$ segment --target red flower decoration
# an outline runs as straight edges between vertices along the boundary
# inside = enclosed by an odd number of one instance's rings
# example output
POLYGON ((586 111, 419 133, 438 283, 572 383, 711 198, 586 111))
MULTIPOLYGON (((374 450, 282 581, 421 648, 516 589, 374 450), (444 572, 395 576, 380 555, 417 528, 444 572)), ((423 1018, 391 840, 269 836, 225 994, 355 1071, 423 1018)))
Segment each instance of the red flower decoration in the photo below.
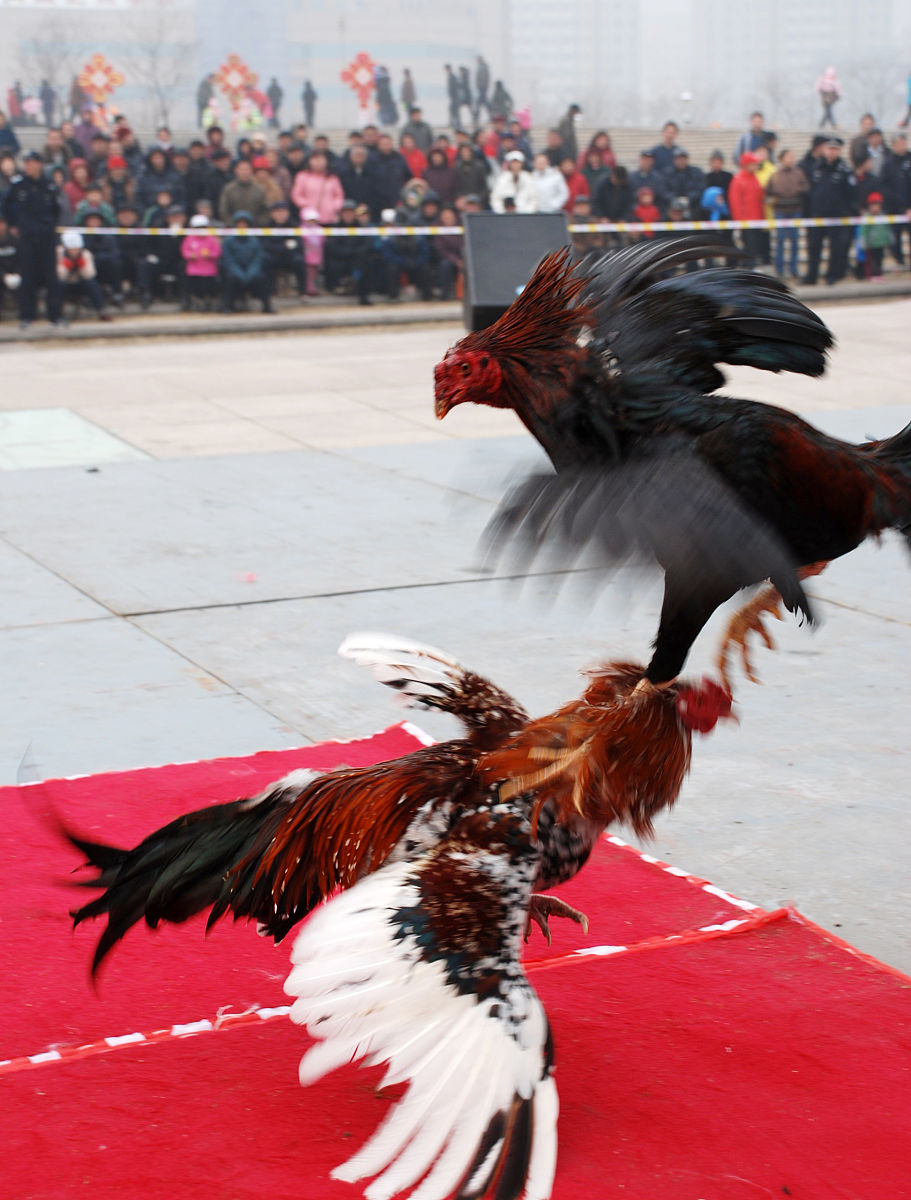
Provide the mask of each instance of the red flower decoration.
POLYGON ((367 106, 371 95, 375 88, 374 77, 375 64, 366 52, 361 51, 341 73, 341 79, 357 94, 359 106, 363 108, 367 106))
POLYGON ((232 108, 237 108, 241 100, 258 81, 258 74, 251 69, 236 53, 229 54, 225 61, 216 73, 216 81, 220 89, 227 97, 232 108))
POLYGON ((125 82, 125 76, 107 60, 103 54, 95 53, 87 62, 78 76, 79 87, 99 105, 120 86, 125 82))

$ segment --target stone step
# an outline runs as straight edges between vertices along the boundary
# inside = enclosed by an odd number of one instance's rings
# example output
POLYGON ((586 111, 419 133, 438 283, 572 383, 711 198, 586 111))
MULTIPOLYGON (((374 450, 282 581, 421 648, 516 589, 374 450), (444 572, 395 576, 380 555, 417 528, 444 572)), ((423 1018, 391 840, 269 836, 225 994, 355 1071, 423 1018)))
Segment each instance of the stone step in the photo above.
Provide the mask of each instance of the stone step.
MULTIPOLYGON (((742 129, 682 127, 677 143, 688 150, 692 164, 707 169, 709 155, 717 148, 722 151, 729 167, 742 129)), ((638 166, 638 155, 642 149, 656 144, 660 133, 653 128, 625 127, 609 129, 618 162, 631 168, 638 166)), ((779 148, 792 148, 802 155, 816 130, 779 130, 779 148)), ((45 129, 41 126, 28 126, 15 129, 24 149, 42 148, 45 138, 45 129)), ((337 150, 345 149, 349 129, 336 128, 325 130, 332 147, 337 150)), ((196 129, 174 129, 173 136, 176 144, 185 145, 195 137, 203 135, 196 129)), ((583 149, 597 130, 595 126, 581 126, 577 134, 578 145, 583 149)), ((532 144, 536 147, 543 146, 547 128, 542 127, 532 131, 532 144)), ((154 131, 139 129, 138 135, 142 144, 146 145, 154 139, 154 131)), ((267 138, 274 139, 275 131, 267 130, 267 138)), ((235 135, 229 135, 229 145, 236 140, 235 135)), ((841 136, 853 136, 842 131, 841 136)))

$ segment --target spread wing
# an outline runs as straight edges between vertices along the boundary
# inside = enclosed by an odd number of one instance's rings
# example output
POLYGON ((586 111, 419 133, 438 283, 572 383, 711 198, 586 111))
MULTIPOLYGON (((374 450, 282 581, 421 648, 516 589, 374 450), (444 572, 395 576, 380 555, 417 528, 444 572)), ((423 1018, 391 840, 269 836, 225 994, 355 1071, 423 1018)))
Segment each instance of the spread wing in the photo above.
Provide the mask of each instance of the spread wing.
POLYGON ((743 269, 715 268, 674 275, 683 265, 696 260, 742 257, 741 252, 704 235, 632 245, 579 269, 587 278, 577 300, 595 314, 591 347, 624 375, 646 370, 708 394, 722 385, 725 378, 717 363, 739 364, 776 372, 784 370, 814 376, 823 374, 833 338, 823 321, 776 279, 743 269))
POLYGON ((500 806, 468 814, 436 848, 413 861, 388 865, 318 910, 296 940, 286 991, 295 998, 290 1015, 318 1040, 299 1064, 301 1083, 310 1084, 342 1064, 361 1059, 372 1065, 389 1063, 383 1085, 408 1082, 408 1088, 367 1143, 332 1175, 350 1182, 378 1175, 365 1192, 371 1200, 384 1200, 411 1187, 413 1200, 441 1200, 445 1197, 545 1200, 550 1194, 556 1159, 557 1094, 552 1077, 552 1048, 546 1016, 520 965, 520 944, 540 855, 526 816, 518 807, 500 806))
POLYGON ((469 734, 484 742, 506 737, 527 721, 528 715, 516 700, 485 678, 470 670, 442 650, 395 635, 367 632, 347 636, 339 648, 338 654, 370 669, 376 680, 395 690, 403 706, 447 712, 459 718, 469 734))
POLYGON ((631 562, 658 564, 674 581, 679 601, 686 603, 684 591, 711 599, 713 607, 744 587, 770 577, 789 608, 813 620, 808 600, 795 573, 797 565, 788 549, 761 517, 747 508, 714 471, 689 451, 665 451, 605 470, 580 468, 529 476, 506 495, 483 535, 489 557, 498 558, 507 548, 517 567, 524 569, 545 552, 565 568, 585 549, 593 549, 599 566, 609 569, 631 562))

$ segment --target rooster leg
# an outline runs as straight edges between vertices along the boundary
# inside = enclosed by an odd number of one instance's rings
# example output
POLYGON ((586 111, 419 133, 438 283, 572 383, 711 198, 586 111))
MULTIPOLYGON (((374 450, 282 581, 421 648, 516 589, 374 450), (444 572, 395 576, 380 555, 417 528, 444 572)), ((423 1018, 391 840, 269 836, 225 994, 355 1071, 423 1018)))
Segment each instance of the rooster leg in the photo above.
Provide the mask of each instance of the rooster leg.
MULTIPOLYGON (((763 618, 767 613, 779 620, 783 619, 780 593, 772 584, 766 584, 749 602, 736 612, 729 622, 720 647, 717 664, 724 686, 731 691, 731 681, 729 676, 730 660, 735 646, 739 649, 744 672, 749 680, 754 683, 760 682, 754 671, 747 638, 751 632, 759 634, 768 649, 775 651, 775 643, 765 626, 763 618)), ((820 574, 827 565, 827 561, 819 561, 800 568, 796 573, 801 580, 820 574)))
POLYGON ((739 609, 729 621, 718 655, 717 664, 724 687, 731 691, 731 680, 730 676, 731 660, 735 647, 739 649, 743 670, 748 679, 755 684, 760 682, 753 668, 748 639, 751 632, 759 635, 769 650, 775 651, 775 643, 765 626, 763 618, 767 613, 782 621, 781 600, 779 592, 772 584, 767 584, 745 605, 739 609))
POLYGON ((584 932, 588 933, 589 923, 587 915, 572 907, 565 902, 551 895, 531 894, 524 936, 525 943, 529 942, 533 922, 539 926, 547 941, 547 946, 551 945, 552 938, 547 918, 554 916, 570 919, 579 924, 584 932))

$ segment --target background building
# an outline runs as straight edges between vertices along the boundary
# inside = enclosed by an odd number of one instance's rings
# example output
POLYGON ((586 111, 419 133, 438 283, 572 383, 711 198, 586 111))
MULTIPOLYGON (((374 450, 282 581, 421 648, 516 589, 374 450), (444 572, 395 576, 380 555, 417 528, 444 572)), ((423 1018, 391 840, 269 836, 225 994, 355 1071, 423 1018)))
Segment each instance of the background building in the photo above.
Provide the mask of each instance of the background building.
POLYGON ((447 115, 443 64, 473 66, 478 53, 485 54, 495 78, 508 73, 508 0, 466 0, 458 6, 442 6, 435 0, 271 0, 265 5, 243 0, 0 0, 0 97, 18 79, 27 91, 35 91, 44 77, 63 90, 92 54, 103 53, 126 77, 112 102, 145 126, 164 118, 176 126, 194 121, 196 87, 205 74, 217 70, 228 54, 237 52, 257 75, 262 88, 276 75, 285 90, 283 117, 288 120, 302 116, 299 98, 304 79, 310 77, 319 95, 317 121, 328 128, 356 124, 359 109, 353 92, 339 79, 342 68, 361 50, 389 69, 397 98, 404 66, 410 67, 429 120, 442 125, 447 115))
POLYGON ((726 0, 468 0, 448 7, 437 0, 244 0, 0 0, 0 105, 16 79, 33 92, 45 77, 62 90, 93 53, 103 53, 126 77, 113 102, 142 127, 162 118, 181 128, 194 122, 196 85, 231 53, 239 53, 265 86, 274 74, 285 88, 283 122, 301 116, 300 91, 307 77, 318 91, 317 123, 328 129, 357 124, 358 102, 340 78, 341 69, 361 50, 389 69, 397 99, 404 66, 410 67, 429 121, 440 126, 448 117, 443 64, 473 66, 478 52, 489 60, 493 78, 503 78, 517 107, 530 106, 536 125, 552 124, 573 100, 583 107, 585 124, 655 126, 671 115, 684 124, 740 126, 751 108, 762 107, 772 125, 813 125, 819 110, 813 86, 825 65, 835 64, 845 89, 839 119, 852 126, 861 111, 870 107, 887 127, 903 112, 904 82, 911 64, 911 7, 906 0, 753 0, 749 7, 726 0))
POLYGON ((861 110, 872 107, 885 125, 893 125, 903 111, 904 82, 911 64, 911 6, 902 0, 754 0, 749 6, 723 0, 575 0, 510 0, 509 20, 513 95, 528 98, 539 121, 548 123, 574 100, 583 107, 586 124, 655 126, 671 116, 683 123, 741 125, 751 108, 763 107, 773 124, 812 125, 818 120, 819 103, 812 89, 825 66, 835 64, 844 87, 843 119, 853 123, 861 110))

